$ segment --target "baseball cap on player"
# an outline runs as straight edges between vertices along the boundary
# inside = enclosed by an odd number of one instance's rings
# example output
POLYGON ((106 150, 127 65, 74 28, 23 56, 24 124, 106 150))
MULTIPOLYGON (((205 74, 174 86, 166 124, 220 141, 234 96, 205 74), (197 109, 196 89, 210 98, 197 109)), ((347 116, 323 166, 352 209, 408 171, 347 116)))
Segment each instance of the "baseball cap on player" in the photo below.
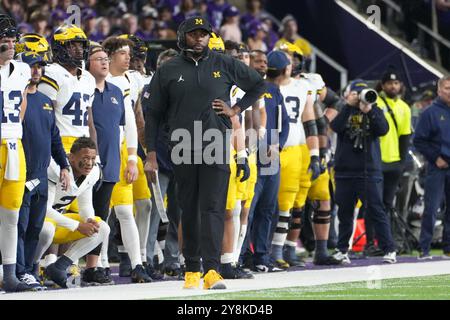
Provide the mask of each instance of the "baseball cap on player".
POLYGON ((290 61, 284 52, 278 51, 272 51, 267 55, 268 63, 268 69, 275 70, 281 70, 291 63, 290 61))

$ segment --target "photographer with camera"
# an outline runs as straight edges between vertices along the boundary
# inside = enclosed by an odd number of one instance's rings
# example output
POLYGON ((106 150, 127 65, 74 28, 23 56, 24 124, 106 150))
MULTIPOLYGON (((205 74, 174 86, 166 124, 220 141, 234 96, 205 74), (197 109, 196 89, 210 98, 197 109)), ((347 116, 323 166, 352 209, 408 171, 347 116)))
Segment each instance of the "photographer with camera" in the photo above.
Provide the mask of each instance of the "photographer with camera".
POLYGON ((383 179, 381 167, 381 156, 379 138, 388 132, 389 127, 381 109, 376 106, 377 93, 368 87, 367 83, 362 80, 358 79, 350 83, 345 91, 344 96, 346 103, 342 110, 330 124, 332 130, 336 132, 338 136, 335 158, 335 176, 336 186, 335 199, 338 206, 339 229, 338 250, 334 257, 345 263, 350 263, 348 256, 349 243, 352 235, 354 219, 353 212, 358 199, 363 202, 366 214, 371 216, 381 248, 384 252, 383 262, 390 263, 396 263, 395 245, 392 239, 389 221, 385 212, 382 197, 383 179))

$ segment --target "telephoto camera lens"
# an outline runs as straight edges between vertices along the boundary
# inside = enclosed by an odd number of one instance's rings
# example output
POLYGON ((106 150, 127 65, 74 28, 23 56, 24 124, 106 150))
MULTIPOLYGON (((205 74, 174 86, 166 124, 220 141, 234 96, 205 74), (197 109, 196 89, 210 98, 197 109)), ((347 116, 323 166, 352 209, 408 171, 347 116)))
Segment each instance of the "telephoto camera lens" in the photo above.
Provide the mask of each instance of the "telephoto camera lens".
POLYGON ((378 95, 376 91, 372 89, 365 89, 361 91, 360 96, 360 100, 365 103, 368 104, 372 104, 376 102, 378 97, 378 95))

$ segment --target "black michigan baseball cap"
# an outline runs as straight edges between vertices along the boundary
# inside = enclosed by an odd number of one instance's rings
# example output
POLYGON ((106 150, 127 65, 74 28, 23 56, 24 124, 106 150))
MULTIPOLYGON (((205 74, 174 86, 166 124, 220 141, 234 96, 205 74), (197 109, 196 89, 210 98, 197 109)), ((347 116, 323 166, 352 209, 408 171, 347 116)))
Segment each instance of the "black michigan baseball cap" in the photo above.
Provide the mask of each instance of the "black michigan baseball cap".
POLYGON ((198 29, 201 29, 206 31, 210 34, 212 32, 212 28, 209 22, 205 18, 198 16, 194 17, 196 16, 186 19, 183 25, 183 31, 184 33, 188 33, 198 29))

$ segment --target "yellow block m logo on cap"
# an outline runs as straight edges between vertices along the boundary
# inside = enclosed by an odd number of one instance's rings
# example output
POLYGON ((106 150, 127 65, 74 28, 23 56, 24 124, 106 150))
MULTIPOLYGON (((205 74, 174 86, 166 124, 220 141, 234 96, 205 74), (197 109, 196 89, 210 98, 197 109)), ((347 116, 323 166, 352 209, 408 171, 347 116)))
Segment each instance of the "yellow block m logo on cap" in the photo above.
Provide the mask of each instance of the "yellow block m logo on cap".
POLYGON ((220 78, 221 76, 220 71, 214 71, 213 74, 214 78, 220 78))
POLYGON ((196 17, 195 21, 195 25, 203 25, 203 19, 197 19, 196 17))

